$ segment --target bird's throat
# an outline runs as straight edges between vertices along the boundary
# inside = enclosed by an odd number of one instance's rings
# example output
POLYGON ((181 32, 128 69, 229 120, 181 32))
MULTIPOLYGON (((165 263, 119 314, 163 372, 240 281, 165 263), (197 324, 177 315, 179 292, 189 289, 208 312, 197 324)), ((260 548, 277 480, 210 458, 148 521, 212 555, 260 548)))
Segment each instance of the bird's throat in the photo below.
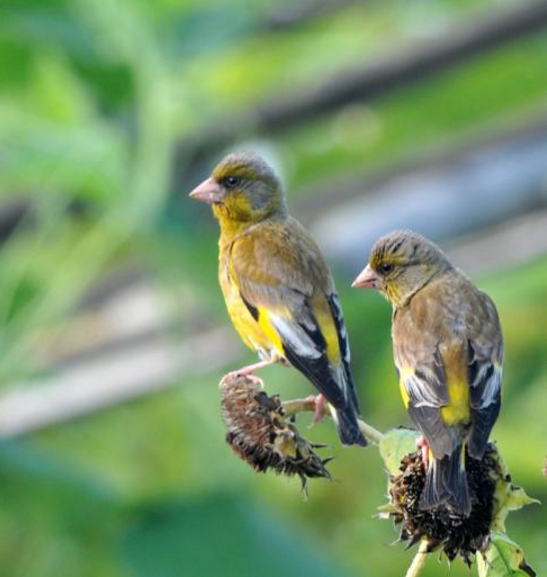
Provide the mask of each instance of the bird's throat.
POLYGON ((224 205, 213 205, 213 212, 219 223, 222 235, 231 238, 243 232, 253 224, 253 221, 238 218, 234 218, 234 214, 224 205))

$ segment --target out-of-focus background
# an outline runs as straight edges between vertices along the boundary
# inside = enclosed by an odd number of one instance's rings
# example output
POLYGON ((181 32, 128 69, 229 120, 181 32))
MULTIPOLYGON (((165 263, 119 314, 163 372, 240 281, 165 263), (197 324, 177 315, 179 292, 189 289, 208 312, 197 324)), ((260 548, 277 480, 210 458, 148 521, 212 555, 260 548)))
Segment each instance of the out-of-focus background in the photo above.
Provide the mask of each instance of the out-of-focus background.
MULTIPOLYGON (((392 523, 372 518, 385 499, 386 479, 377 450, 341 449, 329 421, 306 432, 312 440, 331 443, 333 483, 312 480, 306 502, 297 480, 256 474, 225 445, 217 384, 222 374, 254 359, 230 327, 216 280, 217 226, 208 209, 186 197, 226 151, 250 148, 264 155, 284 177, 293 213, 314 233, 331 264, 341 296, 352 347, 354 370, 366 419, 381 430, 408 423, 398 393, 390 351, 390 307, 377 295, 348 289, 350 282, 366 262, 371 243, 383 232, 407 226, 437 240, 497 303, 504 328, 507 353, 502 414, 493 433, 515 478, 533 496, 547 501, 547 480, 541 474, 547 443, 547 2, 534 0, 155 0, 4 0, 0 6, 0 564, 3 577, 226 577, 403 575, 413 555, 398 544, 392 523)), ((508 528, 540 575, 547 572, 547 515, 537 505, 510 516, 508 528)), ((285 399, 310 394, 311 387, 296 371, 274 366, 263 371, 270 393, 280 392, 285 399)), ((448 568, 432 559, 423 575, 447 575, 448 568)), ((469 575, 460 562, 453 563, 451 576, 469 575)))

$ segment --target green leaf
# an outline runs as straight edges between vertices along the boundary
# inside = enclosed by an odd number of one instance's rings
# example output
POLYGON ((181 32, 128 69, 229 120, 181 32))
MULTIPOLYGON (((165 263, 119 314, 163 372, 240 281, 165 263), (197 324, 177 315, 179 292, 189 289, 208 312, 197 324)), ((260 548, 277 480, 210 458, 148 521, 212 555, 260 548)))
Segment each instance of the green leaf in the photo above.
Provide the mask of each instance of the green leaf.
POLYGON ((491 533, 491 542, 485 554, 478 555, 477 558, 479 577, 535 577, 536 573, 526 562, 523 550, 503 533, 495 531, 491 533))
POLYGON ((416 441, 419 435, 417 431, 405 428, 391 429, 384 435, 379 444, 379 448, 381 456, 390 474, 395 475, 399 474, 399 469, 401 461, 403 457, 416 451, 416 441))
POLYGON ((523 488, 512 484, 510 475, 507 467, 499 451, 497 457, 500 469, 500 476, 496 483, 494 502, 493 520, 491 524, 491 530, 505 532, 505 520, 509 512, 518 510, 527 505, 541 503, 536 499, 532 498, 527 495, 523 488))

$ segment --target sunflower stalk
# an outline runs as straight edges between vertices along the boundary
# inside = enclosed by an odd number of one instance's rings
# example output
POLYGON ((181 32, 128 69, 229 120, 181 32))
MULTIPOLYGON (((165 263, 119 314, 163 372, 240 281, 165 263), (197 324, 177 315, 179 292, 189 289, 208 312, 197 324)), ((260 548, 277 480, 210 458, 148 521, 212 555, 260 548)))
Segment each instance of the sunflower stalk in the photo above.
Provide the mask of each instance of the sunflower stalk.
MULTIPOLYGON (((295 415, 301 412, 315 412, 315 402, 314 397, 306 397, 308 398, 284 401, 282 405, 286 415, 289 416, 295 415)), ((365 438, 375 444, 379 444, 383 437, 383 433, 373 427, 360 419, 358 421, 359 427, 365 438)), ((330 412, 327 404, 325 404, 323 411, 324 416, 330 416, 330 412)))
POLYGON ((422 539, 418 550, 405 576, 406 577, 417 577, 425 565, 428 557, 429 549, 429 544, 426 539, 422 539))

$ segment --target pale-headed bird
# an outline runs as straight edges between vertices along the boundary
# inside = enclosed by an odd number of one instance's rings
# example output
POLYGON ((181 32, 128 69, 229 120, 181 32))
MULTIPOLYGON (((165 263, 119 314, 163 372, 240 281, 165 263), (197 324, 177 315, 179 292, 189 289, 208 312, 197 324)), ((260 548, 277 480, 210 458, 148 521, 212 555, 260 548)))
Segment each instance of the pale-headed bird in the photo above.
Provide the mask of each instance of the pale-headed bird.
POLYGON ((492 300, 477 288, 465 274, 453 266, 439 247, 420 235, 410 231, 395 231, 379 239, 372 249, 368 264, 355 280, 352 286, 376 289, 390 301, 393 307, 392 326, 393 351, 403 400, 410 416, 423 435, 427 473, 420 504, 423 509, 431 509, 443 503, 465 516, 471 512, 471 502, 465 470, 465 454, 474 459, 482 459, 490 433, 500 411, 503 355, 502 332, 496 308, 492 300))

